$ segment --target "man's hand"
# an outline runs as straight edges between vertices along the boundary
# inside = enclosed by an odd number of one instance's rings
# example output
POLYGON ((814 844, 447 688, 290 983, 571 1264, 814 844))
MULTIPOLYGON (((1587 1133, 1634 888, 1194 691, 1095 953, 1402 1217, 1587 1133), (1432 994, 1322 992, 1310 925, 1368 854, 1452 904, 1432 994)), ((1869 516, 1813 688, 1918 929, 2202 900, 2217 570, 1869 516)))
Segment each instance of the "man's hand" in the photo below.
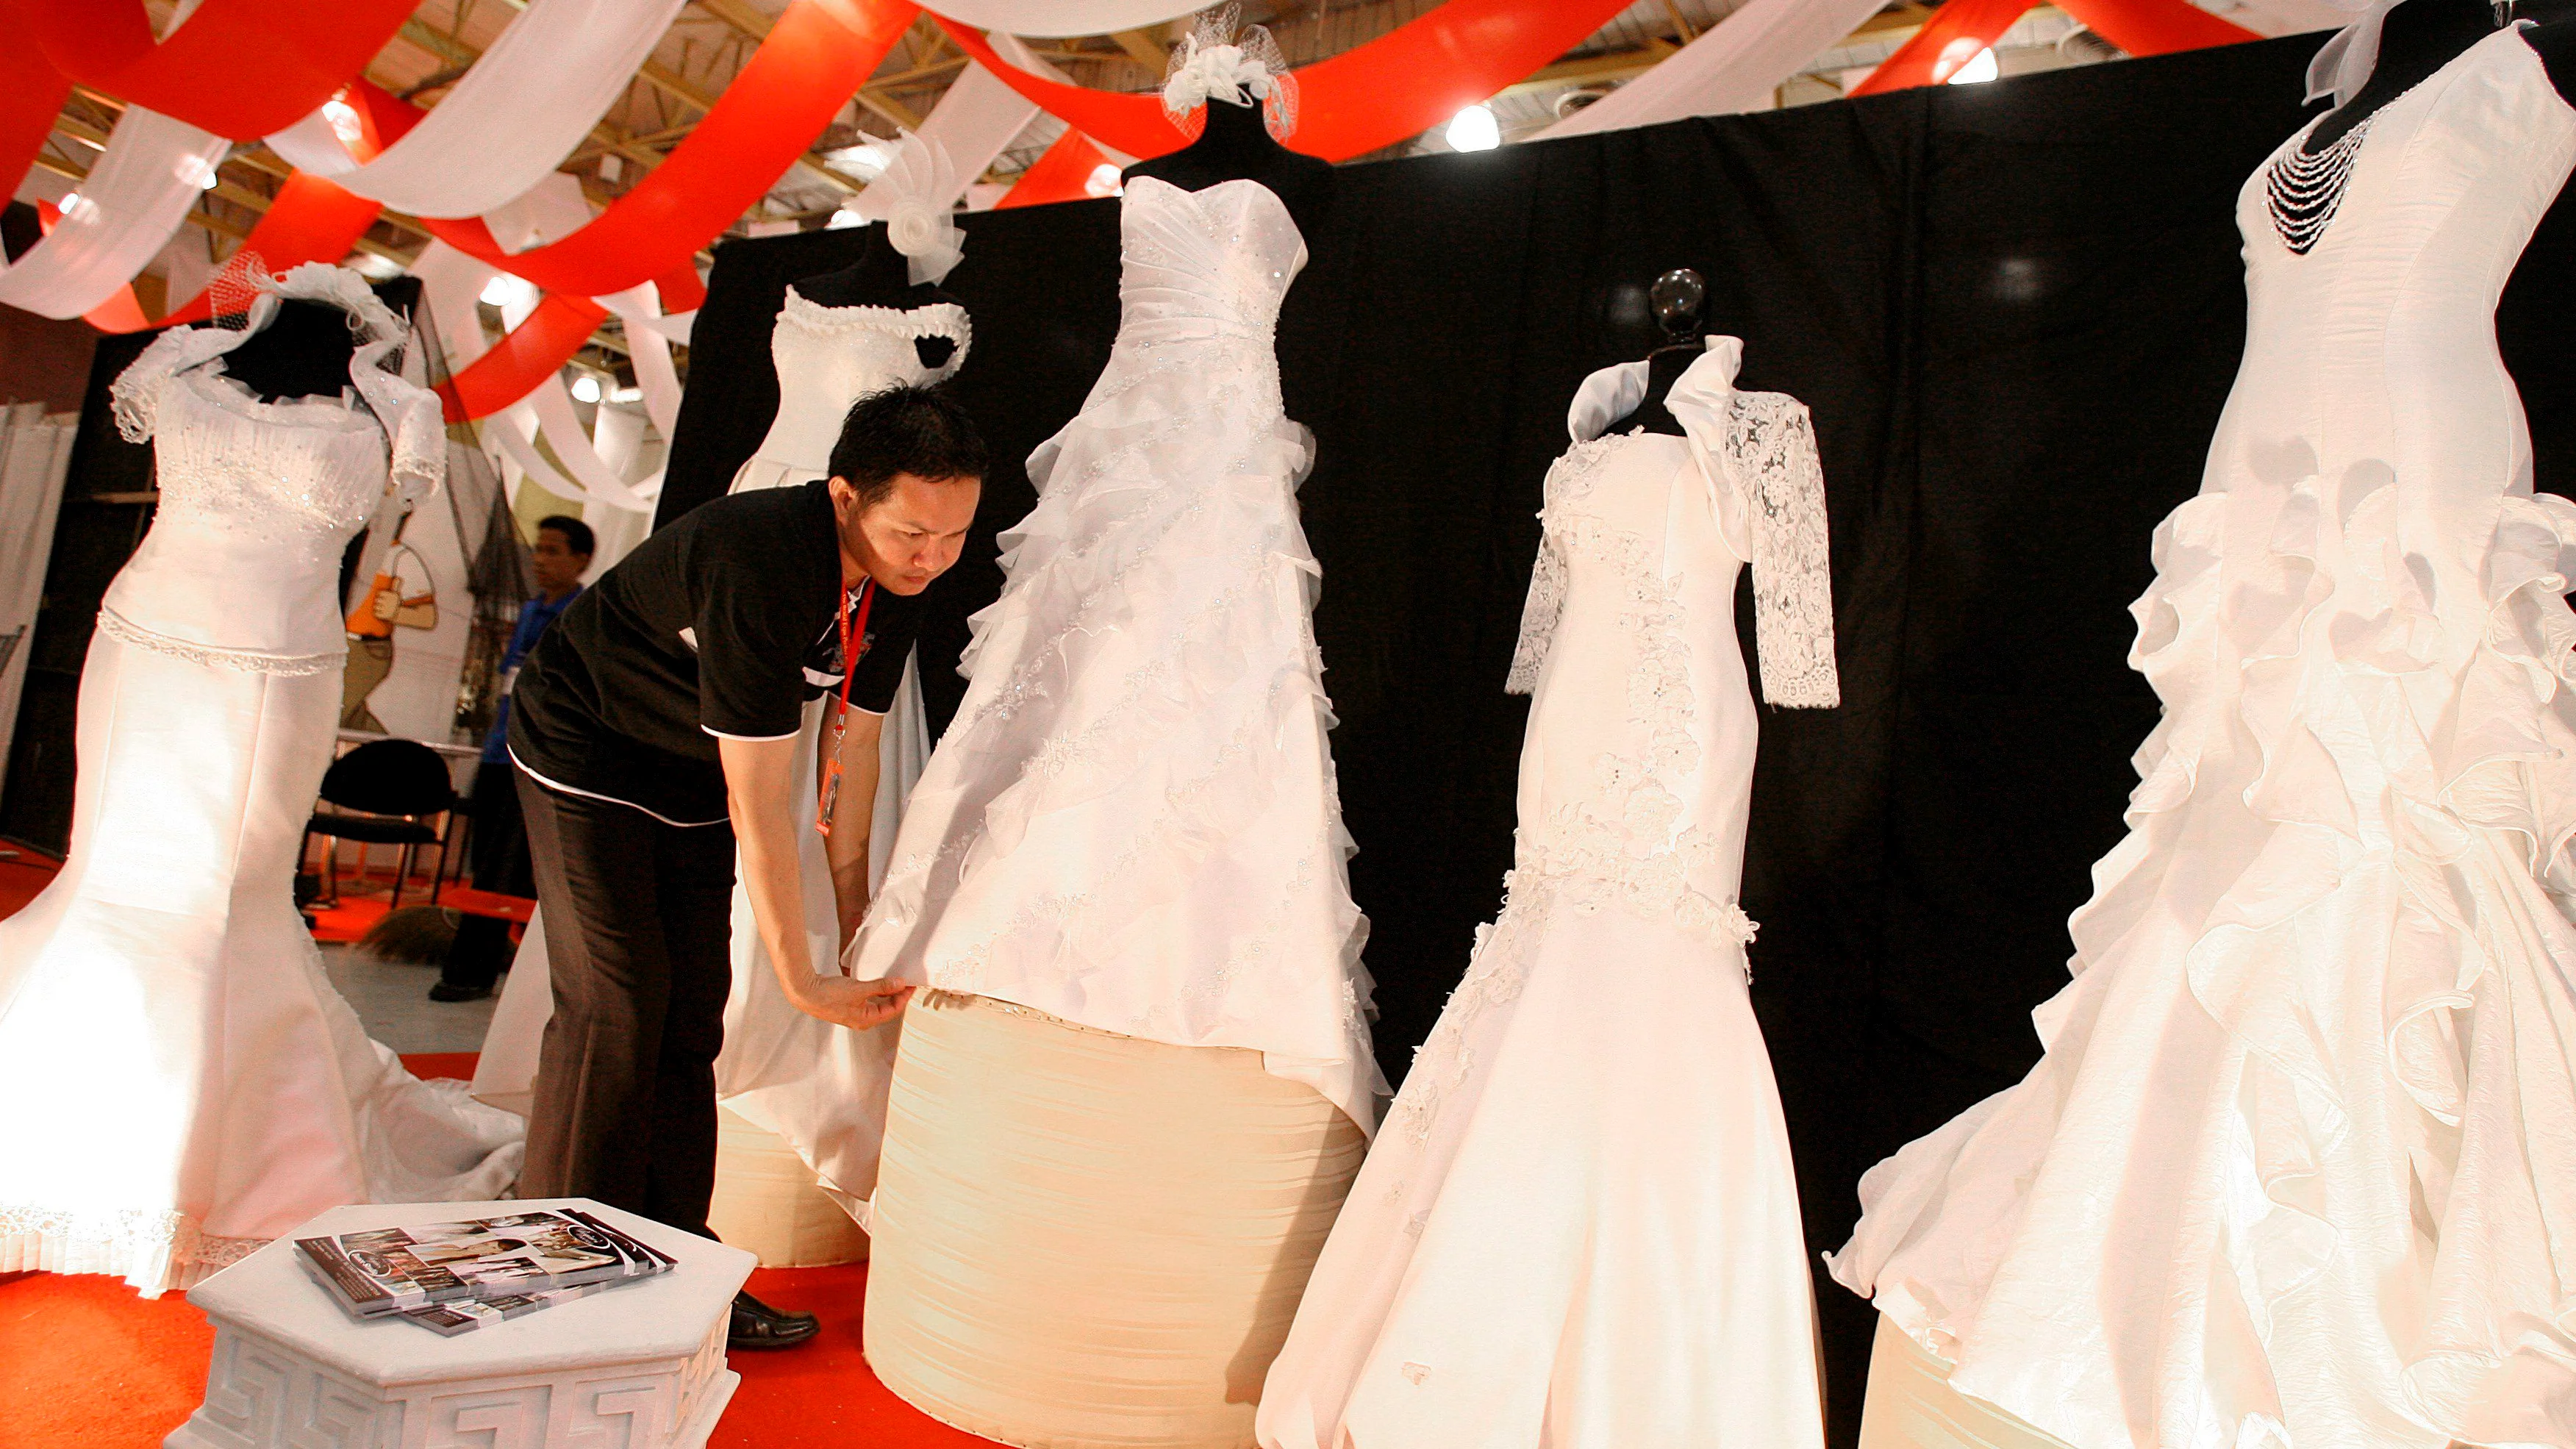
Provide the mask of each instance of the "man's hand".
POLYGON ((898 1017, 916 988, 887 981, 861 981, 837 975, 811 975, 789 994, 791 1003, 809 1015, 856 1030, 868 1030, 898 1017))

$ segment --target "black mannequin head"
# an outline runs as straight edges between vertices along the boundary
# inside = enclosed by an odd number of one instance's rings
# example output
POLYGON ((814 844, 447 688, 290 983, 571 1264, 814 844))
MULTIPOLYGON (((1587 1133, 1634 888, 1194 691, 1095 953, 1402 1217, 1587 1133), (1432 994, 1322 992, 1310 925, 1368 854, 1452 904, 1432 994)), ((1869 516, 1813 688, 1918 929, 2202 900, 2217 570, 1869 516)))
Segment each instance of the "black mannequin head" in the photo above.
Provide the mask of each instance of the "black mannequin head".
POLYGON ((1650 289, 1649 301, 1667 346, 1694 343, 1703 331, 1702 315, 1707 291, 1705 283, 1698 273, 1688 268, 1675 268, 1660 275, 1650 289))
POLYGON ((266 400, 317 396, 337 398, 350 383, 350 365, 358 341, 349 314, 326 303, 282 298, 269 322, 223 358, 222 371, 266 400))

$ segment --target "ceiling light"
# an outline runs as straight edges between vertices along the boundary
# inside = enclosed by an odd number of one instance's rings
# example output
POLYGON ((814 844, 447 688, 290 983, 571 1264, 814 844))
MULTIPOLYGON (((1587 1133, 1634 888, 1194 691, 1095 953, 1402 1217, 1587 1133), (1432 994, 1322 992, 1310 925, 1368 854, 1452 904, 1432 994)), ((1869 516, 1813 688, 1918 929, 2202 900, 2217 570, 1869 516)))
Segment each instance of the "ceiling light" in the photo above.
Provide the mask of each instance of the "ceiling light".
POLYGON ((610 402, 625 404, 640 401, 643 396, 640 387, 630 385, 615 388, 609 395, 610 402))
POLYGON ((862 143, 833 149, 822 153, 822 159, 834 169, 857 179, 870 180, 885 170, 890 158, 886 148, 875 144, 862 143))
POLYGON ((1458 112, 1448 124, 1444 133, 1447 142, 1454 151, 1469 152, 1493 149, 1501 143, 1499 124, 1491 109, 1482 103, 1470 105, 1458 112))
POLYGON ((1999 63, 1993 49, 1988 47, 1979 49, 1945 77, 1948 84, 1973 84, 1993 81, 1999 77, 1999 63))
POLYGON ((869 219, 846 208, 835 211, 826 223, 825 230, 849 229, 863 227, 869 224, 869 219))
POLYGON ((532 298, 533 288, 526 280, 508 274, 495 274, 480 290, 479 299, 482 303, 506 310, 515 305, 523 304, 532 298))
POLYGON ((1110 163, 1104 162, 1095 167, 1086 180, 1084 189, 1087 195, 1096 198, 1105 198, 1121 195, 1123 188, 1123 181, 1119 168, 1110 163))
POLYGON ((191 155, 180 158, 175 173, 179 179, 189 182, 201 190, 212 190, 220 184, 217 162, 191 155))
POLYGON ((336 97, 324 103, 321 110, 336 136, 345 144, 354 145, 363 139, 364 130, 362 120, 357 110, 342 99, 336 97))
POLYGON ((574 380, 571 386, 572 395, 577 400, 584 403, 598 403, 602 397, 602 391, 598 377, 584 372, 574 380))

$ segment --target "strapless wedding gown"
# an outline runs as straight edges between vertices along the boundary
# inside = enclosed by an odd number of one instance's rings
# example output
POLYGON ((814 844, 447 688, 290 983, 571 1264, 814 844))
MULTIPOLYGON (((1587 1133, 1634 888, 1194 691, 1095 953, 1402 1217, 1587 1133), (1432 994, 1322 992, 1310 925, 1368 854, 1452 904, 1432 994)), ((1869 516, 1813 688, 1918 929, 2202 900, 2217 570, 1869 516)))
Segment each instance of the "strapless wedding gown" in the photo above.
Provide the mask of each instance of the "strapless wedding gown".
MULTIPOLYGON (((216 364, 246 333, 185 327, 162 335, 115 383, 118 425, 131 441, 155 440, 160 505, 149 534, 107 591, 79 684, 77 785, 70 855, 53 883, 0 929, 0 1270, 118 1273, 147 1294, 186 1286, 327 1208, 360 1201, 489 1200, 514 1182, 522 1149, 519 1119, 470 1101, 456 1082, 418 1082, 364 1028, 329 983, 292 899, 297 850, 333 746, 346 644, 334 593, 342 547, 373 514, 388 484, 388 418, 394 484, 423 492, 443 473, 446 443, 435 397, 380 369, 390 343, 361 347, 351 377, 367 401, 257 402, 216 364)), ((329 299, 315 267, 290 278, 289 293, 329 299)))
POLYGON ((2274 223, 2266 182, 2304 143, 2303 131, 2241 193, 2250 304, 2248 346, 2197 496, 2159 525, 2133 660, 2162 698, 2165 718, 2138 753, 2129 836, 2095 868, 2095 897, 2073 920, 2075 981, 2035 1013, 2047 1052, 2028 1077, 1881 1164, 1861 1182, 1865 1214, 1834 1273, 1953 1368, 1950 1384, 2082 1449, 2576 1444, 2576 863, 2565 849, 2576 830, 2576 620, 2560 597, 2576 569, 2576 505, 2533 493, 2529 438, 2492 332, 2498 292, 2576 159, 2576 121, 2530 46, 2510 29, 2476 44, 2313 164, 2351 169, 2321 233, 2274 223))
POLYGON ((999 600, 973 617, 965 699, 913 792, 884 884, 850 953, 854 973, 1009 1001, 1076 1024, 1155 1042, 1259 1050, 1272 1074, 1311 1086, 1365 1130, 1383 1085, 1369 1050, 1363 920, 1347 889, 1348 854, 1325 732, 1332 723, 1310 621, 1321 577, 1298 520, 1294 492, 1309 463, 1309 434, 1282 413, 1272 325, 1306 250, 1284 203, 1259 182, 1234 180, 1195 193, 1140 177, 1123 200, 1122 325, 1110 360, 1077 418, 1029 458, 1038 507, 1002 538, 1006 582, 999 600))
POLYGON ((1321 1256, 1260 1403, 1259 1441, 1270 1449, 1395 1445, 1416 1449, 1605 1449, 1690 1445, 1822 1446, 1811 1286, 1787 1135, 1768 1057, 1746 990, 1751 923, 1737 904, 1758 726, 1734 619, 1738 570, 1752 564, 1765 698, 1778 707, 1837 703, 1823 491, 1806 410, 1789 397, 1732 388, 1740 343, 1717 337, 1668 394, 1686 436, 1603 432, 1645 396, 1645 364, 1609 368, 1586 381, 1569 418, 1575 444, 1548 474, 1542 547, 1510 688, 1535 694, 1520 768, 1518 849, 1507 900, 1418 1056, 1321 1256))
MULTIPOLYGON (((769 1266, 805 1266, 865 1255, 848 1223, 818 1221, 810 1186, 777 1182, 780 1164, 766 1160, 782 1142, 850 1219, 862 1218, 873 1183, 898 1028, 853 1033, 806 1015, 786 1001, 752 915, 747 889, 738 878, 731 913, 734 986, 726 1007, 724 1044, 716 1066, 719 1102, 755 1130, 746 1135, 731 1118, 722 1123, 718 1182, 709 1222, 726 1239, 759 1252, 769 1266)), ((953 302, 908 309, 817 305, 790 287, 773 329, 771 352, 780 387, 780 406, 755 454, 738 469, 729 493, 802 484, 829 475, 829 456, 847 411, 861 396, 898 384, 929 385, 946 380, 962 365, 971 342, 971 319, 953 302), (955 345, 936 369, 922 364, 915 339, 943 337, 955 345)), ((553 1002, 542 932, 531 922, 489 1029, 473 1087, 481 1099, 524 1112, 531 1098, 537 1059, 553 1002)), ((879 784, 870 837, 870 886, 881 882, 905 802, 931 751, 916 662, 908 662, 894 707, 882 725, 879 784)), ((835 961, 840 951, 838 916, 822 837, 814 829, 816 744, 828 699, 808 703, 792 789, 807 937, 817 964, 835 961)))

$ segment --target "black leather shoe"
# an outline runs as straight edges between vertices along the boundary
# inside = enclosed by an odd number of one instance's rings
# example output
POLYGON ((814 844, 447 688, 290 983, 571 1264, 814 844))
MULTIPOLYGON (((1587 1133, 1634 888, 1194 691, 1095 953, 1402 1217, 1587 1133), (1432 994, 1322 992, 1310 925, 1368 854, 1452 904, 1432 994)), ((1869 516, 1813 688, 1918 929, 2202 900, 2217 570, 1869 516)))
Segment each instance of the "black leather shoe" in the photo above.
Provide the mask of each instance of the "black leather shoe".
POLYGON ((802 1345, 819 1333, 819 1320, 815 1315, 782 1311, 763 1303, 747 1292, 738 1292, 732 1305, 728 1344, 730 1350, 772 1350, 802 1345))
POLYGON ((442 980, 428 988, 428 999, 435 1002, 450 1003, 465 1002, 483 999, 493 994, 490 986, 458 986, 442 980))

